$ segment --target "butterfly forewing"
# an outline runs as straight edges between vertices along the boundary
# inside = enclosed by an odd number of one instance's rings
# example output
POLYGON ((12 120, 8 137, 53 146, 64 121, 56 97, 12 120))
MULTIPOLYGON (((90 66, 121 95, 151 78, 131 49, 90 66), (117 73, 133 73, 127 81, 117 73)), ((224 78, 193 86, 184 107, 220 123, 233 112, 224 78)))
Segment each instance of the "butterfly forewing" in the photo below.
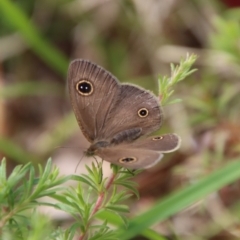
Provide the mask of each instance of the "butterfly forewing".
POLYGON ((91 142, 98 138, 101 133, 100 132, 105 122, 106 117, 116 101, 116 97, 120 94, 120 86, 116 78, 102 68, 88 61, 84 60, 76 60, 71 63, 69 68, 68 77, 68 83, 70 95, 72 106, 76 116, 78 122, 86 138, 91 142))
POLYGON ((109 136, 114 136, 120 132, 131 129, 141 128, 141 133, 139 136, 151 133, 159 128, 161 124, 162 120, 162 112, 160 108, 159 103, 156 97, 150 92, 139 87, 134 86, 126 84, 122 84, 121 87, 121 92, 117 99, 115 106, 111 110, 106 120, 105 128, 103 129, 103 133, 105 137, 109 136))

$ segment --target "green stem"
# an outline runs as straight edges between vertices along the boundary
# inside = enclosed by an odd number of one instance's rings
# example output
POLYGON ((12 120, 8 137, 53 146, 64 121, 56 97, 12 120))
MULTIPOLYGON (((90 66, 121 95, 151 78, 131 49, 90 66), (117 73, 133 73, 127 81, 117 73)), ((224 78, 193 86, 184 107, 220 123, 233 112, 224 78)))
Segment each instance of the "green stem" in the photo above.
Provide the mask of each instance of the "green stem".
POLYGON ((107 193, 107 189, 108 191, 112 185, 115 178, 117 174, 115 174, 113 173, 109 178, 107 183, 105 187, 105 191, 101 192, 100 192, 98 197, 94 208, 89 218, 88 224, 87 225, 85 229, 85 232, 82 233, 82 235, 80 235, 79 240, 84 240, 84 236, 85 237, 88 230, 90 224, 93 217, 99 210, 102 206, 105 194, 107 193))

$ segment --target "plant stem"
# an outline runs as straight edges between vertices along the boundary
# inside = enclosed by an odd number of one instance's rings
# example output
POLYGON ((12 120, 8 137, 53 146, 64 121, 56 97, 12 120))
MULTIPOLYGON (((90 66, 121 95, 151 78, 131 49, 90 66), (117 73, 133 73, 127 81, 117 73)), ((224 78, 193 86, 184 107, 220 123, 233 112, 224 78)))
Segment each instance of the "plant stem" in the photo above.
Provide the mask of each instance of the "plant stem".
POLYGON ((109 179, 106 185, 106 190, 108 190, 111 186, 116 176, 117 175, 113 173, 109 178, 109 179))
POLYGON ((79 240, 84 240, 84 238, 86 235, 88 228, 93 217, 98 211, 101 207, 104 199, 105 194, 107 194, 107 190, 109 190, 112 185, 113 182, 116 176, 116 174, 112 173, 112 174, 109 178, 107 184, 106 182, 105 191, 100 192, 98 197, 94 208, 89 218, 89 221, 86 227, 86 231, 82 233, 82 234, 79 238, 79 240))

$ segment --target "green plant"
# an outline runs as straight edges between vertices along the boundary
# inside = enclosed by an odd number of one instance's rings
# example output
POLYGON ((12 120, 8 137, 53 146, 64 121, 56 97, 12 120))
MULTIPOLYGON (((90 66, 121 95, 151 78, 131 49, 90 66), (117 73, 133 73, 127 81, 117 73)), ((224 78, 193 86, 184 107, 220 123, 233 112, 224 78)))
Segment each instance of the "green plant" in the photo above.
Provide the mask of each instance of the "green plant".
POLYGON ((171 69, 171 73, 170 77, 166 76, 161 77, 160 75, 158 80, 159 84, 159 96, 161 104, 172 104, 181 101, 180 99, 176 99, 169 101, 169 99, 173 93, 174 91, 172 89, 174 85, 183 80, 187 78, 186 77, 190 75, 196 71, 196 69, 191 69, 192 65, 196 61, 197 57, 197 56, 193 54, 189 56, 189 54, 188 53, 185 59, 182 58, 179 65, 174 66, 174 64, 170 64, 171 69))
POLYGON ((147 228, 157 222, 165 220, 172 215, 223 186, 232 182, 240 177, 240 159, 233 159, 232 163, 202 179, 198 182, 192 185, 174 193, 158 202, 150 209, 146 212, 136 217, 128 222, 124 215, 128 210, 127 205, 122 205, 122 201, 127 199, 132 195, 125 191, 129 189, 137 195, 134 182, 130 180, 134 175, 133 173, 115 166, 113 166, 113 175, 108 179, 103 179, 101 165, 92 164, 92 168, 87 167, 89 174, 80 176, 74 175, 63 177, 59 176, 59 171, 55 168, 52 169, 51 161, 48 162, 44 169, 39 165, 37 178, 35 168, 30 163, 23 166, 17 166, 7 178, 6 172, 6 161, 3 160, 0 167, 0 233, 1 239, 25 239, 29 240, 48 239, 73 239, 74 235, 79 235, 78 239, 129 239, 135 235, 140 233, 151 239, 163 239, 163 238, 147 228), (75 220, 73 224, 67 229, 55 228, 47 217, 38 213, 36 208, 41 205, 50 206, 64 211, 72 216, 75 220), (72 188, 63 187, 62 184, 70 180, 74 180, 78 182, 77 188, 71 187, 72 188), (54 199, 55 203, 50 203, 42 199, 45 195, 54 199), (104 219, 103 224, 98 224, 91 222, 95 219, 104 219), (117 191, 118 186, 124 186, 126 190, 117 191), (109 229, 109 224, 115 225, 117 229, 109 229))

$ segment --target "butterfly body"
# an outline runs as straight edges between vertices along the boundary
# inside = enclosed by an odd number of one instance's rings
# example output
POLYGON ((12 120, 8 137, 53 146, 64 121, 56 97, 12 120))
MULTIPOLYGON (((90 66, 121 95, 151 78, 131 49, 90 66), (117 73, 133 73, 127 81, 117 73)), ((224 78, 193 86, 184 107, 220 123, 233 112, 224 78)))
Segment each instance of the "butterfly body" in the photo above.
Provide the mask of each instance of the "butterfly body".
POLYGON ((97 65, 88 61, 82 59, 73 61, 70 65, 68 73, 68 84, 72 106, 81 129, 85 137, 91 144, 86 153, 87 156, 97 155, 101 157, 105 160, 128 168, 143 168, 154 164, 160 160, 163 152, 169 152, 178 148, 180 143, 180 138, 175 134, 168 134, 161 136, 159 140, 152 137, 142 138, 142 136, 146 136, 160 128, 163 116, 158 100, 151 92, 136 86, 128 84, 120 84, 116 78, 109 72, 97 65))

